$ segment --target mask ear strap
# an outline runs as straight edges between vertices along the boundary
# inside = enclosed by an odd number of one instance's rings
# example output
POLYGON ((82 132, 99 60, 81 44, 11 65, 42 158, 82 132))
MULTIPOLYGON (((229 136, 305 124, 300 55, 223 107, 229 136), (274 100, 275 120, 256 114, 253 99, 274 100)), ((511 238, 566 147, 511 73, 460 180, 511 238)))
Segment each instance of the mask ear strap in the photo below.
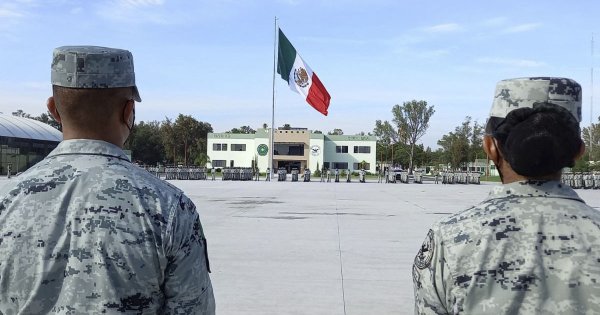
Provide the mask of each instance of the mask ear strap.
POLYGON ((126 117, 126 110, 129 103, 130 102, 135 102, 132 100, 128 100, 125 105, 123 109, 122 118, 128 129, 130 133, 131 133, 135 123, 135 107, 132 108, 133 122, 132 120, 131 126, 125 117, 126 117))

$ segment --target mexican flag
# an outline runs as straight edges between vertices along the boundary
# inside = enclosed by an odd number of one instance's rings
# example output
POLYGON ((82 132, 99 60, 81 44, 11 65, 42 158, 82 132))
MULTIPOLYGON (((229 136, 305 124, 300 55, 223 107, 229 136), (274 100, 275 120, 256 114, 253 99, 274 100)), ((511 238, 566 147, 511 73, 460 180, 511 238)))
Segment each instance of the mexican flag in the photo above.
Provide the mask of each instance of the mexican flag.
POLYGON ((328 109, 331 97, 317 76, 298 54, 296 50, 280 29, 279 30, 278 63, 277 71, 285 81, 287 81, 289 86, 292 90, 305 96, 307 101, 311 106, 324 115, 328 114, 328 109))

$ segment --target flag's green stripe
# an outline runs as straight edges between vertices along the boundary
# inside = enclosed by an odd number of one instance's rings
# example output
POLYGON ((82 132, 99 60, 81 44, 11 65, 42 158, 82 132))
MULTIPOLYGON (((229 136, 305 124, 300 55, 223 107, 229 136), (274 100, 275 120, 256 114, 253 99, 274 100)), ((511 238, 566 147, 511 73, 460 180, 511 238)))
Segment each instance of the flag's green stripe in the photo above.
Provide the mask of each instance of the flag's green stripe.
POLYGON ((277 71, 281 76, 285 80, 289 82, 289 75, 292 69, 296 56, 296 51, 290 42, 279 28, 279 34, 278 57, 278 62, 277 71))

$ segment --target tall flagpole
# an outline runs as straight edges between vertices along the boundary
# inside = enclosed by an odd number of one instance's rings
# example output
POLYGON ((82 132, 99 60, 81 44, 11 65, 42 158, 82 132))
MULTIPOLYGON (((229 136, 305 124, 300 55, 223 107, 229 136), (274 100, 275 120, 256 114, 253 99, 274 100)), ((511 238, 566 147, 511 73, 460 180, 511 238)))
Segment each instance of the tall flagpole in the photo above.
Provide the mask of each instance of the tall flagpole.
POLYGON ((276 75, 277 41, 277 33, 278 29, 277 24, 277 18, 275 15, 274 24, 275 28, 274 33, 274 58, 273 67, 272 102, 272 120, 270 136, 270 148, 269 163, 268 167, 269 167, 271 171, 269 175, 272 178, 275 171, 273 163, 274 161, 274 137, 275 129, 274 122, 275 100, 275 81, 276 75))
POLYGON ((589 137, 590 141, 589 146, 590 144, 589 153, 589 160, 593 159, 594 144, 593 133, 593 104, 594 76, 594 35, 592 32, 591 45, 591 77, 590 100, 590 118, 589 137))

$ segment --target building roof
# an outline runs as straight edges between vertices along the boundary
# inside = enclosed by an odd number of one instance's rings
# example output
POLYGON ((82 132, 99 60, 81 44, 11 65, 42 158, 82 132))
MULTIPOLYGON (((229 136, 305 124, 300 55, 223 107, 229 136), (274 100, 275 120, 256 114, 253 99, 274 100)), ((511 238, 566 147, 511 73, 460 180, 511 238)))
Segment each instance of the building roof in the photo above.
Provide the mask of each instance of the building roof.
POLYGON ((0 137, 8 137, 28 139, 51 141, 59 142, 63 140, 63 136, 61 132, 50 126, 37 120, 0 113, 0 137))

